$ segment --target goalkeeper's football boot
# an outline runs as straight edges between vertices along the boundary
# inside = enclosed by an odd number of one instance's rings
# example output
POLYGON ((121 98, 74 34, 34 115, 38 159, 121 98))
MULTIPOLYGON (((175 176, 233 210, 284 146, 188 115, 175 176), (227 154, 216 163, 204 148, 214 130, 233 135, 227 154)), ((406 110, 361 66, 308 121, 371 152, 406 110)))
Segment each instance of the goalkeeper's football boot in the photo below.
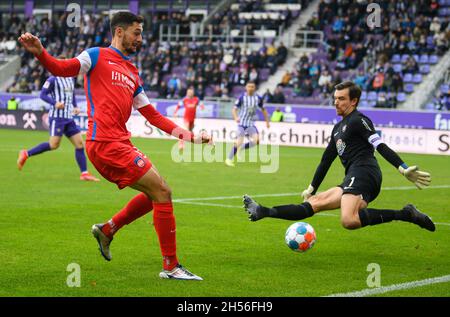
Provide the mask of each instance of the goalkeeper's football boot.
POLYGON ((104 234, 102 230, 103 224, 96 224, 92 226, 92 230, 91 231, 95 239, 97 240, 101 254, 107 261, 110 261, 112 258, 110 250, 110 244, 113 239, 114 238, 110 238, 104 234))
POLYGON ((26 150, 21 150, 19 153, 18 157, 17 164, 19 170, 22 170, 23 166, 25 165, 26 161, 28 158, 28 154, 26 150))
POLYGON ((250 197, 248 195, 244 195, 243 198, 244 208, 247 212, 249 215, 249 220, 252 221, 257 221, 263 218, 265 218, 264 217, 261 206, 257 203, 250 197))
POLYGON ((435 225, 429 216, 419 211, 414 205, 410 204, 409 204, 404 207, 403 206, 403 210, 408 211, 411 217, 409 221, 412 223, 416 224, 422 228, 426 229, 430 231, 435 231, 435 225))
POLYGON ((196 280, 200 281, 204 279, 192 273, 185 268, 180 264, 178 264, 174 269, 170 271, 164 270, 163 271, 159 273, 160 278, 168 279, 187 280, 196 280))

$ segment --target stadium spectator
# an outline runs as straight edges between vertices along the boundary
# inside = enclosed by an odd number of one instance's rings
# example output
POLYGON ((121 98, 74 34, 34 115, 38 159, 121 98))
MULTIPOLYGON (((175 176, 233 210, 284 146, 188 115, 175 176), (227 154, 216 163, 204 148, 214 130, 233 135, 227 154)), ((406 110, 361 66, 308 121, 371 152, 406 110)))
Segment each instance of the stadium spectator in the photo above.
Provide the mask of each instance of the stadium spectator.
POLYGON ((282 90, 282 86, 278 84, 274 92, 272 99, 272 103, 280 104, 284 104, 285 102, 285 96, 282 90))
POLYGON ((15 96, 13 96, 8 100, 7 105, 7 110, 12 110, 10 111, 18 110, 18 103, 16 99, 15 100, 15 96))
POLYGON ((263 96, 263 101, 266 103, 272 103, 273 101, 273 96, 269 89, 266 89, 266 91, 263 96))
POLYGON ((419 67, 417 62, 416 61, 413 57, 414 56, 409 56, 405 63, 403 67, 405 73, 415 73, 419 71, 419 67))
POLYGON ((298 96, 303 97, 308 97, 312 96, 314 88, 313 90, 313 88, 311 80, 308 78, 307 78, 303 80, 303 81, 300 85, 298 93, 298 96))
POLYGON ((283 117, 284 113, 281 111, 279 107, 277 107, 274 111, 271 116, 271 122, 281 122, 283 121, 283 117))

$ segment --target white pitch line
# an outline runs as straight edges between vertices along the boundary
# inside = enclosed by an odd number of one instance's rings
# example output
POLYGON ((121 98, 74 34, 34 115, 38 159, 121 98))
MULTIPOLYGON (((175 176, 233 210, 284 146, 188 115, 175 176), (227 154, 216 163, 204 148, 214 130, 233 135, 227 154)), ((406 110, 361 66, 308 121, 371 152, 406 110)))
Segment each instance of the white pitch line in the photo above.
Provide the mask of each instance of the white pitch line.
POLYGON ((443 276, 421 280, 398 284, 393 284, 393 285, 375 288, 370 288, 359 291, 344 293, 331 294, 325 297, 362 297, 375 295, 395 291, 415 288, 433 284, 450 282, 450 275, 443 276))
POLYGON ((216 207, 233 208, 242 208, 242 206, 228 205, 223 204, 207 203, 198 202, 182 201, 178 201, 174 200, 174 202, 179 203, 193 205, 210 206, 216 207))
MULTIPOLYGON (((240 199, 242 198, 242 195, 237 196, 225 196, 209 197, 187 198, 183 198, 172 200, 175 202, 185 202, 200 201, 217 200, 240 199)), ((288 193, 266 194, 259 194, 250 196, 255 198, 262 197, 271 197, 294 196, 300 196, 299 191, 294 193, 288 193)), ((417 189, 415 186, 401 186, 399 187, 385 187, 380 190, 384 191, 408 190, 417 189)), ((426 190, 437 189, 450 188, 450 185, 435 185, 427 188, 426 190)))
POLYGON ((450 223, 445 223, 437 222, 434 224, 441 225, 450 226, 450 223))

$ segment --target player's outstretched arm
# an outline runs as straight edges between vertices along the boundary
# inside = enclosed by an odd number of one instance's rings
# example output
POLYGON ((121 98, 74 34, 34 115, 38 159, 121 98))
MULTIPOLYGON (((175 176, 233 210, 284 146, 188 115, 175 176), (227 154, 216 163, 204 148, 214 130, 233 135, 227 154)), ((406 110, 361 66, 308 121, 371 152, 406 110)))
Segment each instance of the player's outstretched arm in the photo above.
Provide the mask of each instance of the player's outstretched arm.
POLYGON ((27 32, 27 33, 21 35, 18 40, 26 50, 34 55, 49 72, 56 76, 65 77, 74 77, 78 75, 81 66, 80 61, 76 58, 61 60, 55 58, 48 53, 42 45, 38 37, 37 37, 32 34, 27 32))
POLYGON ((188 141, 195 143, 207 143, 212 144, 212 138, 204 133, 196 136, 191 132, 179 126, 169 119, 165 117, 159 112, 150 104, 140 108, 138 110, 149 122, 151 124, 169 134, 183 140, 188 141))
POLYGON ((326 175, 334 160, 337 156, 336 148, 333 142, 330 142, 324 152, 321 161, 316 170, 312 181, 308 188, 302 192, 302 196, 305 201, 310 197, 316 193, 318 189, 326 175))
POLYGON ((409 166, 401 159, 397 153, 390 148, 384 143, 380 143, 376 148, 379 153, 390 163, 399 170, 400 173, 404 176, 410 181, 415 184, 418 189, 422 189, 430 185, 431 181, 431 177, 430 173, 424 171, 420 171, 417 166, 409 166))

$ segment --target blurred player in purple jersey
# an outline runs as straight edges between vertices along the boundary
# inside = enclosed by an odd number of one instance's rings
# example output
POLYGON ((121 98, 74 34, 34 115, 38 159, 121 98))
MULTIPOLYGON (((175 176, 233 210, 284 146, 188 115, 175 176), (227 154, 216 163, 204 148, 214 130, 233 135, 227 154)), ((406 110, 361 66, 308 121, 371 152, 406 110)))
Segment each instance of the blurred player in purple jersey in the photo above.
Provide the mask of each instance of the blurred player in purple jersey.
MULTIPOLYGON (((40 96, 41 99, 50 104, 49 117, 49 133, 50 135, 49 142, 42 143, 28 150, 20 150, 17 162, 20 171, 29 157, 40 154, 44 152, 57 149, 59 147, 63 134, 67 137, 75 147, 75 157, 81 173, 80 180, 87 181, 100 181, 88 172, 86 157, 84 152, 84 148, 80 130, 73 119, 73 115, 78 115, 80 111, 77 105, 75 97, 74 82, 72 78, 50 76, 44 84, 40 96)), ((64 58, 62 55, 58 58, 64 58)))

